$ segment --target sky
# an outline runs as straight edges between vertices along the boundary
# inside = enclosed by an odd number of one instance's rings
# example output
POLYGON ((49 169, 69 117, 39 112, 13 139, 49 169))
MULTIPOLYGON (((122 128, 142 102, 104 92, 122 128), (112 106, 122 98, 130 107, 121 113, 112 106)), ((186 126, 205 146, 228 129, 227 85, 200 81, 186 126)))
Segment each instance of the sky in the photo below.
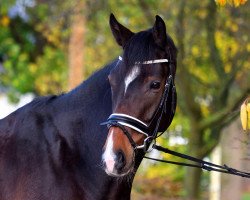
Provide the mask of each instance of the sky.
POLYGON ((23 95, 20 99, 19 103, 17 104, 11 104, 8 100, 7 96, 3 94, 0 94, 0 119, 1 119, 8 115, 12 112, 26 104, 30 102, 34 97, 34 95, 30 94, 23 95))

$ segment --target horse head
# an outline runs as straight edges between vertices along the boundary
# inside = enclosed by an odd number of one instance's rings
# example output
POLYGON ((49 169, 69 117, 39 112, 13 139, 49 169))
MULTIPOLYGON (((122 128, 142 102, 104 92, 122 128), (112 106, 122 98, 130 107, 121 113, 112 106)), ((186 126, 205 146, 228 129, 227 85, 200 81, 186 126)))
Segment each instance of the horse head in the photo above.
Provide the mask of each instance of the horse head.
POLYGON ((176 96, 174 83, 174 79, 176 68, 176 62, 177 50, 172 40, 166 32, 165 24, 161 17, 157 16, 153 27, 147 30, 136 33, 132 32, 117 21, 113 14, 110 15, 110 25, 113 35, 117 42, 123 49, 123 53, 117 61, 116 65, 111 71, 108 77, 112 93, 112 106, 113 112, 104 124, 108 125, 109 130, 107 139, 103 149, 104 151, 102 156, 106 173, 113 176, 122 176, 134 171, 138 152, 147 150, 148 146, 157 136, 157 132, 163 132, 167 129, 171 122, 173 117, 176 105, 176 96))

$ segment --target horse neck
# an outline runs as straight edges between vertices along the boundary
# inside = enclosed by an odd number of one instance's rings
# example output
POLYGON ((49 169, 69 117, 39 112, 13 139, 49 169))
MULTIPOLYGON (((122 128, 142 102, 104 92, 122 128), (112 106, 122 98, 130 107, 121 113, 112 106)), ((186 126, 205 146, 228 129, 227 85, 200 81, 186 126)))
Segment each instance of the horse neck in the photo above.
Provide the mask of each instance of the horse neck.
MULTIPOLYGON (((70 98, 71 101, 72 99, 76 101, 76 103, 80 103, 83 105, 81 106, 89 107, 88 103, 90 105, 92 101, 94 104, 96 100, 100 101, 100 97, 104 97, 106 96, 101 96, 105 94, 110 90, 110 86, 108 82, 108 76, 114 64, 112 63, 111 63, 100 70, 96 72, 81 84, 67 94, 70 98)), ((78 107, 79 105, 74 104, 78 107)), ((94 112, 94 107, 93 110, 94 112)))
MULTIPOLYGON (((74 137, 78 144, 77 147, 81 151, 80 153, 82 158, 88 165, 92 166, 90 171, 85 173, 79 177, 85 178, 89 176, 84 174, 95 174, 95 177, 91 176, 90 180, 97 190, 102 191, 110 200, 115 199, 129 199, 134 175, 132 175, 129 179, 125 177, 122 181, 119 179, 107 176, 103 169, 98 168, 95 166, 100 166, 101 162, 102 149, 107 137, 108 132, 106 127, 100 126, 101 122, 105 121, 112 111, 112 107, 110 87, 107 77, 108 77, 110 71, 117 62, 114 62, 97 72, 79 86, 67 94, 66 95, 69 107, 72 107, 73 112, 72 114, 74 119, 78 114, 84 123, 84 129, 79 133, 71 133, 72 135, 68 138, 74 137), (81 134, 76 137, 77 134, 81 134)), ((137 156, 136 168, 138 168, 143 156, 137 156)), ((90 169, 85 167, 83 170, 90 169)))

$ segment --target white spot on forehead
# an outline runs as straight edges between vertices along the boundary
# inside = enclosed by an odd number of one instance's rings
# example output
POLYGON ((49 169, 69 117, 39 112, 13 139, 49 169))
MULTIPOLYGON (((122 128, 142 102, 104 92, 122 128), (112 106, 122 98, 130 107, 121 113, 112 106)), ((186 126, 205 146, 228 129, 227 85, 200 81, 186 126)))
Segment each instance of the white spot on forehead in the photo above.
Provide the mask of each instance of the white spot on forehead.
POLYGON ((134 81, 139 74, 140 72, 140 68, 136 65, 135 65, 127 76, 126 75, 125 82, 125 87, 124 96, 130 83, 134 81))

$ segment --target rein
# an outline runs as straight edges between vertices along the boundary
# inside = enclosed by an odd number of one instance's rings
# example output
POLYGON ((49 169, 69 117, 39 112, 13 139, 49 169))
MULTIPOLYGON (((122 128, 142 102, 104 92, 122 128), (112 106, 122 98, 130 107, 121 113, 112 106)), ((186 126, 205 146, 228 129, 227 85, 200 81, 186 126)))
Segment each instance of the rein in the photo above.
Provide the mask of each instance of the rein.
POLYGON ((186 166, 190 167, 199 168, 208 171, 215 171, 223 173, 230 174, 243 177, 250 178, 250 173, 238 170, 230 167, 224 164, 225 165, 219 165, 209 162, 184 154, 174 151, 170 150, 170 149, 159 146, 155 144, 153 144, 152 149, 155 149, 162 152, 182 158, 186 160, 192 161, 193 162, 197 164, 192 164, 188 163, 171 161, 167 160, 153 158, 145 156, 144 157, 144 158, 160 162, 173 164, 182 166, 186 166))

